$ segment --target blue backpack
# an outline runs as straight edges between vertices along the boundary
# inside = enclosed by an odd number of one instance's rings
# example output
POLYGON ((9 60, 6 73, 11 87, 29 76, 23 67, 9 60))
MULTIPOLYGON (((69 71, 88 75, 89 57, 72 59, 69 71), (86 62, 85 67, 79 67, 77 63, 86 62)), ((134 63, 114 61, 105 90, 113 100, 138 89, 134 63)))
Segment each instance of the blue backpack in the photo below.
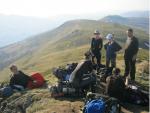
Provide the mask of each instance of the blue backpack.
POLYGON ((3 97, 8 97, 12 95, 13 93, 13 89, 9 86, 2 88, 1 91, 3 97))
POLYGON ((102 99, 98 99, 96 100, 88 101, 86 104, 84 111, 84 113, 104 113, 105 111, 105 103, 102 99))
POLYGON ((86 98, 85 102, 86 101, 83 111, 83 113, 120 113, 121 111, 121 106, 119 101, 115 98, 114 98, 104 95, 96 93, 88 93, 86 97, 86 98))

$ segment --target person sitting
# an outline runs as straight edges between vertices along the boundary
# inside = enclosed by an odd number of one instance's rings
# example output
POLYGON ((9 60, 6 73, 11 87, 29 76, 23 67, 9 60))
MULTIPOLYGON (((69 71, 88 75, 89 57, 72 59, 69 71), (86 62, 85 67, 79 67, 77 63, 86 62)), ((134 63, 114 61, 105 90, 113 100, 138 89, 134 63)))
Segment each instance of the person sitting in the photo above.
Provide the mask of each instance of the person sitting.
POLYGON ((112 97, 114 97, 120 100, 122 100, 124 95, 123 96, 126 87, 124 81, 121 76, 120 74, 120 70, 121 69, 117 68, 113 71, 113 75, 110 76, 106 78, 106 94, 107 94, 112 97))
POLYGON ((82 87, 83 84, 86 85, 83 83, 81 83, 85 81, 82 81, 82 79, 84 76, 85 75, 91 74, 93 71, 93 64, 90 57, 87 57, 85 54, 85 60, 79 63, 72 73, 71 74, 69 80, 70 84, 71 83, 76 87, 82 87))
POLYGON ((12 89, 22 90, 26 88, 27 88, 28 82, 31 81, 35 82, 36 81, 32 81, 34 80, 29 76, 23 73, 22 71, 18 70, 17 66, 13 65, 10 67, 10 71, 12 72, 11 78, 9 84, 12 89))

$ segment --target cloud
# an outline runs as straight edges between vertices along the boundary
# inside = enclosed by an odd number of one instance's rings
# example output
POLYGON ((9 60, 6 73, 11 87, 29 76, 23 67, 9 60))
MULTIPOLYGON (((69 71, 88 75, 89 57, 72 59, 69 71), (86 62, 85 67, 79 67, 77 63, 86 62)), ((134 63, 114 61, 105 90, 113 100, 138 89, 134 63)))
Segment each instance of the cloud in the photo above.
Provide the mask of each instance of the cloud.
POLYGON ((99 13, 103 12, 107 13, 120 12, 134 10, 148 10, 148 0, 0 0, 0 13, 14 15, 30 16, 47 17, 51 17, 60 15, 71 14, 80 14, 95 13, 99 12, 99 13))

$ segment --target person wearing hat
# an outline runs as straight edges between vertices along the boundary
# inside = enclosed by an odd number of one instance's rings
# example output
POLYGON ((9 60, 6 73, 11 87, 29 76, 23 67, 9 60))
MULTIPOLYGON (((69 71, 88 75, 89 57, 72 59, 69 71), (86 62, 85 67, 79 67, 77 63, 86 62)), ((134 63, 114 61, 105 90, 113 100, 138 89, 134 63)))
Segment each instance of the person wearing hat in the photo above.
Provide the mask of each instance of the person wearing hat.
POLYGON ((137 54, 138 52, 139 44, 138 40, 133 34, 133 28, 132 30, 131 28, 127 30, 127 38, 125 46, 124 60, 125 62, 125 70, 124 77, 127 77, 129 74, 130 72, 131 81, 134 81, 135 80, 135 76, 136 68, 135 66, 137 54))
POLYGON ((101 37, 100 36, 100 32, 97 30, 96 29, 94 33, 95 37, 92 38, 91 45, 91 51, 93 54, 92 58, 92 62, 95 63, 94 60, 95 56, 96 58, 98 67, 100 67, 101 63, 101 50, 103 46, 103 41, 101 37))
POLYGON ((116 52, 117 52, 121 50, 122 49, 120 45, 114 40, 114 34, 108 34, 106 37, 106 38, 108 41, 109 42, 105 44, 104 47, 106 51, 106 67, 109 68, 111 62, 111 67, 115 68, 116 66, 116 55, 117 57, 116 52))

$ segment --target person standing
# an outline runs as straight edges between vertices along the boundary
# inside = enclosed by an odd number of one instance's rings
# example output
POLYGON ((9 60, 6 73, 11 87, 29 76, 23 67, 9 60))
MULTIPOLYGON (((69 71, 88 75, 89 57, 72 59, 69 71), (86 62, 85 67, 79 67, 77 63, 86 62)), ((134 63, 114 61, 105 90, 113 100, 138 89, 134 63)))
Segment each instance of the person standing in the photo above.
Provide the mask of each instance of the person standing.
POLYGON ((100 36, 100 32, 97 30, 96 29, 94 33, 95 37, 92 38, 91 45, 91 52, 93 53, 92 60, 93 64, 94 62, 94 58, 96 57, 98 67, 102 66, 101 65, 101 50, 103 46, 103 41, 101 37, 100 36))
POLYGON ((139 49, 137 48, 139 48, 139 44, 138 40, 133 34, 133 28, 132 30, 131 28, 127 30, 127 38, 125 46, 124 60, 125 62, 125 70, 124 77, 126 77, 130 74, 131 81, 135 81, 136 65, 135 67, 137 54, 139 49))
POLYGON ((106 51, 106 67, 109 68, 111 62, 111 67, 114 68, 116 67, 116 56, 117 56, 116 52, 120 51, 122 49, 120 45, 114 40, 114 38, 113 34, 108 34, 106 37, 106 38, 108 41, 109 42, 105 44, 104 47, 106 51))

